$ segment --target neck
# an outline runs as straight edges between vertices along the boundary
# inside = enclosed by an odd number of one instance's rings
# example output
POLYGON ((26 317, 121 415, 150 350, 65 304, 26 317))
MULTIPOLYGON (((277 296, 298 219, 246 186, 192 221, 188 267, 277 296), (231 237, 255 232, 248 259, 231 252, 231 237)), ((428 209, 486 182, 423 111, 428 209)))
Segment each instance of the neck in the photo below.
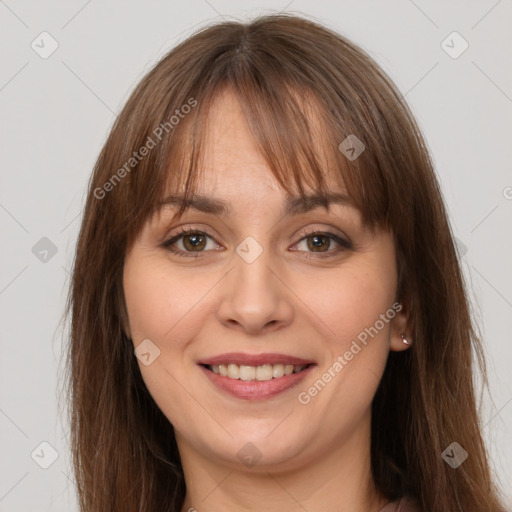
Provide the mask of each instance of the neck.
POLYGON ((285 510, 299 510, 331 512, 377 512, 389 501, 375 489, 371 474, 370 453, 370 422, 366 421, 350 437, 334 446, 325 447, 325 453, 317 453, 314 459, 304 460, 292 467, 289 463, 280 466, 264 466, 257 464, 249 469, 237 464, 220 464, 195 451, 183 438, 177 438, 180 449, 187 490, 186 496, 181 512, 238 510, 246 512, 260 512, 262 507, 268 512, 281 512, 285 510))

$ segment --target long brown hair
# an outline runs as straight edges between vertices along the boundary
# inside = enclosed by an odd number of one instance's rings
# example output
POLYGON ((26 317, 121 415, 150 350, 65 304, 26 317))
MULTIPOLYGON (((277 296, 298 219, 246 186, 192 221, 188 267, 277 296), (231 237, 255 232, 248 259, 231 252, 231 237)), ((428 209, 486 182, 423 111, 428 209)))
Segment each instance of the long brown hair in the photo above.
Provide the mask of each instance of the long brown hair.
POLYGON ((302 193, 305 182, 324 193, 327 189, 319 151, 329 152, 367 227, 391 229, 396 241, 398 276, 397 298, 409 313, 415 344, 405 352, 390 353, 387 366, 373 402, 371 449, 372 471, 376 487, 390 499, 411 495, 425 512, 498 512, 501 508, 480 431, 473 384, 473 353, 485 378, 484 355, 470 315, 466 292, 443 200, 424 139, 404 99, 388 77, 364 51, 335 32, 302 17, 281 14, 261 17, 247 23, 228 21, 205 27, 165 55, 136 87, 116 121, 96 163, 90 182, 77 248, 66 312, 72 319, 67 371, 70 400, 71 444, 80 505, 83 512, 136 512, 179 511, 184 501, 185 483, 172 425, 156 405, 145 386, 129 338, 121 275, 125 254, 171 181, 187 194, 178 214, 182 213, 198 179, 206 115, 218 92, 229 86, 237 95, 251 130, 275 178, 288 193, 294 183, 302 193), (470 455, 456 470, 449 466, 440 455, 454 441, 470 455), (366 149, 353 161, 337 147, 350 135, 356 135, 366 149), (323 129, 323 148, 313 147, 315 138, 305 111, 314 111, 323 129))

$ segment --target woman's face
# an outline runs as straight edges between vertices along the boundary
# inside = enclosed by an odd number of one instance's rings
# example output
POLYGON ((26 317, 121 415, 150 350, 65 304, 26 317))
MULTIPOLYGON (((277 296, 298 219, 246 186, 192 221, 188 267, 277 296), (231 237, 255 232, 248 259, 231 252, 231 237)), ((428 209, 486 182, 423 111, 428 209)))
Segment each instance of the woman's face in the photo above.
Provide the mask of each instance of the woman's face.
MULTIPOLYGON (((295 467, 347 446, 368 448, 371 402, 383 372, 389 351, 406 349, 399 336, 405 331, 405 314, 395 300, 397 277, 393 239, 391 233, 364 230, 359 212, 346 201, 331 204, 330 211, 317 204, 294 204, 280 187, 257 149, 236 98, 227 91, 212 105, 205 165, 197 194, 197 208, 191 206, 179 220, 170 221, 177 207, 172 201, 147 223, 125 257, 124 286, 130 329, 142 376, 152 397, 174 427, 182 459, 191 453, 230 466, 244 464, 256 468, 295 467)), ((345 192, 334 175, 329 175, 330 192, 344 196, 345 192)))

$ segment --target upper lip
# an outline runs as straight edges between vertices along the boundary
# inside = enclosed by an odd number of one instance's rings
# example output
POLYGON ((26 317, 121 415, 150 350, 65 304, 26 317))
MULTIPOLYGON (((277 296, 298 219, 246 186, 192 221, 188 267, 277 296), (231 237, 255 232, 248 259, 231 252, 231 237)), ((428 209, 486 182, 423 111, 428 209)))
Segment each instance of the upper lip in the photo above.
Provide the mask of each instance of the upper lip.
POLYGON ((234 364, 252 366, 261 366, 267 364, 280 364, 305 365, 314 363, 313 361, 289 355, 276 353, 253 354, 241 353, 225 353, 203 359, 198 361, 198 364, 207 365, 234 364))

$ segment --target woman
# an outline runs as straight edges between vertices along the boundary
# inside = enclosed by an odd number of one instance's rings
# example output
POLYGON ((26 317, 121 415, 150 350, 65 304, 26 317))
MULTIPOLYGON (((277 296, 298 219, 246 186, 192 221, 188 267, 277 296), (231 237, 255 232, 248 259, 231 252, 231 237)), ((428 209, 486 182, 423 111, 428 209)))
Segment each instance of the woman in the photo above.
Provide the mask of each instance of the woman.
POLYGON ((117 120, 94 168, 79 238, 68 306, 72 319, 69 365, 73 456, 82 511, 291 510, 361 512, 495 512, 502 511, 479 428, 472 379, 472 349, 485 371, 482 350, 473 329, 461 274, 441 194, 423 138, 400 93, 376 63, 357 46, 332 31, 301 17, 273 14, 248 23, 224 22, 202 29, 167 54, 138 85, 117 120))

